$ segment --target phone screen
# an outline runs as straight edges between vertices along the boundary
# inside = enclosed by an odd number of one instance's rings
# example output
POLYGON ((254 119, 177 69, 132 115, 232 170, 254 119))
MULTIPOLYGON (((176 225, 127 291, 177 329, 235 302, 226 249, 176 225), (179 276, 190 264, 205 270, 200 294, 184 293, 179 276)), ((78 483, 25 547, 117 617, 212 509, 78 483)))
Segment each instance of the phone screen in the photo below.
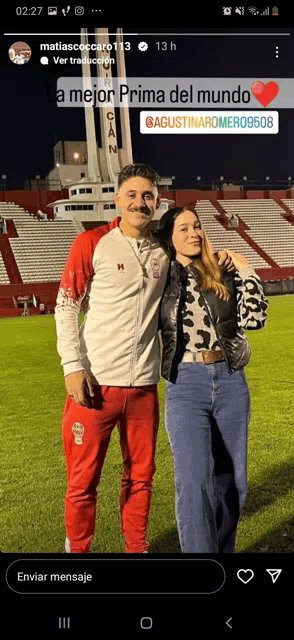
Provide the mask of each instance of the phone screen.
MULTIPOLYGON (((288 602, 293 550, 293 356, 294 264, 294 196, 293 151, 294 140, 293 17, 285 2, 274 7, 179 6, 175 8, 141 7, 68 6, 6 7, 1 29, 2 125, 1 139, 0 212, 1 430, 1 473, 2 477, 0 555, 5 606, 2 620, 11 634, 25 630, 34 638, 46 629, 71 635, 84 631, 133 633, 135 638, 165 632, 218 631, 229 635, 234 630, 280 631, 290 623, 288 602), (252 355, 245 370, 250 396, 250 420, 245 445, 247 460, 242 482, 246 489, 238 519, 234 551, 184 551, 180 535, 174 455, 165 421, 166 381, 160 374, 158 388, 160 419, 156 444, 156 462, 148 524, 149 553, 126 553, 120 519, 122 456, 119 430, 112 431, 97 488, 95 526, 90 553, 68 553, 64 520, 67 471, 62 438, 62 423, 67 391, 57 346, 55 311, 60 284, 71 246, 80 235, 110 224, 120 215, 118 174, 126 166, 135 163, 147 165, 159 174, 158 196, 150 229, 156 233, 163 215, 171 208, 187 206, 195 211, 215 253, 227 249, 233 260, 243 257, 259 278, 268 303, 266 323, 260 331, 245 331, 252 355)), ((124 260, 118 257, 109 276, 109 287, 124 277, 124 260)), ((122 336, 109 334, 108 349, 120 352, 122 340, 129 339, 121 325, 122 336)), ((73 434, 76 448, 83 445, 84 429, 77 417, 73 434)), ((238 511, 236 491, 227 483, 225 503, 238 511)), ((230 463, 231 476, 237 484, 239 442, 230 463)), ((85 406, 92 407, 91 380, 83 382, 85 406)), ((220 440, 212 465, 222 464, 226 443, 220 440)), ((155 258, 149 276, 157 286, 159 265, 155 258)), ((78 324, 85 323, 87 307, 79 307, 78 324)), ((249 311, 254 313, 254 291, 249 289, 249 311)), ((209 521, 211 505, 198 517, 209 521)), ((236 412, 242 399, 234 397, 236 412)), ((189 475, 190 467, 180 472, 189 475)))

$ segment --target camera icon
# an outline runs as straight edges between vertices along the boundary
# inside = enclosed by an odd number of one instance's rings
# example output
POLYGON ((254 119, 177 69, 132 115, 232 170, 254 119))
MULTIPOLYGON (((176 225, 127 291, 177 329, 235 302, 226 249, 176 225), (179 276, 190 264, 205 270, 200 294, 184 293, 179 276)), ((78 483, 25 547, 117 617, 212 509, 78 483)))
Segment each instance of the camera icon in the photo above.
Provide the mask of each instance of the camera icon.
POLYGON ((84 7, 80 6, 76 6, 78 7, 75 7, 75 15, 84 15, 84 7))

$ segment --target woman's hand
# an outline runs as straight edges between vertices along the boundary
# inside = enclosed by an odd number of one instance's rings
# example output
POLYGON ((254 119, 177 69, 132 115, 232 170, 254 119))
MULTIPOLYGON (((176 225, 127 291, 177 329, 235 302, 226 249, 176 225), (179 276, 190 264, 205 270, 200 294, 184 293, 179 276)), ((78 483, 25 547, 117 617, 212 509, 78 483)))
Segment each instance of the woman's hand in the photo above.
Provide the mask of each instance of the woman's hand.
POLYGON ((226 249, 217 252, 217 257, 218 263, 221 268, 226 271, 230 271, 239 270, 243 268, 248 267, 249 265, 245 257, 230 250, 226 249))

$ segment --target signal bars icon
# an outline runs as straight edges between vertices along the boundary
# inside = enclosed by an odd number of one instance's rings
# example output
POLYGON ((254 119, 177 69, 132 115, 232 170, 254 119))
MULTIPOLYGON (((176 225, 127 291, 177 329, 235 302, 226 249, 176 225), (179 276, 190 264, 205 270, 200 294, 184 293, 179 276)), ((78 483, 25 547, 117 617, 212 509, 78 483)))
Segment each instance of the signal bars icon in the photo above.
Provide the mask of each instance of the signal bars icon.
MULTIPOLYGON (((249 7, 248 10, 255 15, 258 15, 259 12, 258 11, 255 7, 249 7)), ((279 16, 278 7, 273 7, 272 10, 272 15, 274 16, 279 16)), ((270 15, 270 8, 268 7, 263 11, 262 11, 260 15, 270 15)))

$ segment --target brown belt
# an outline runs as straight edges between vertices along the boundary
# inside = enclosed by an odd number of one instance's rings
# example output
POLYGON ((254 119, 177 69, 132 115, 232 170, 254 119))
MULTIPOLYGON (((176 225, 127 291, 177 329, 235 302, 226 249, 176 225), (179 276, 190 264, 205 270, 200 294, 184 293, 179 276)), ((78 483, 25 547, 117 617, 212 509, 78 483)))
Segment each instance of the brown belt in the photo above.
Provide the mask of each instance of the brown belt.
POLYGON ((221 350, 212 350, 211 351, 193 352, 195 353, 189 352, 185 352, 181 362, 184 363, 194 363, 198 362, 206 364, 210 364, 219 361, 224 361, 224 356, 221 350))

